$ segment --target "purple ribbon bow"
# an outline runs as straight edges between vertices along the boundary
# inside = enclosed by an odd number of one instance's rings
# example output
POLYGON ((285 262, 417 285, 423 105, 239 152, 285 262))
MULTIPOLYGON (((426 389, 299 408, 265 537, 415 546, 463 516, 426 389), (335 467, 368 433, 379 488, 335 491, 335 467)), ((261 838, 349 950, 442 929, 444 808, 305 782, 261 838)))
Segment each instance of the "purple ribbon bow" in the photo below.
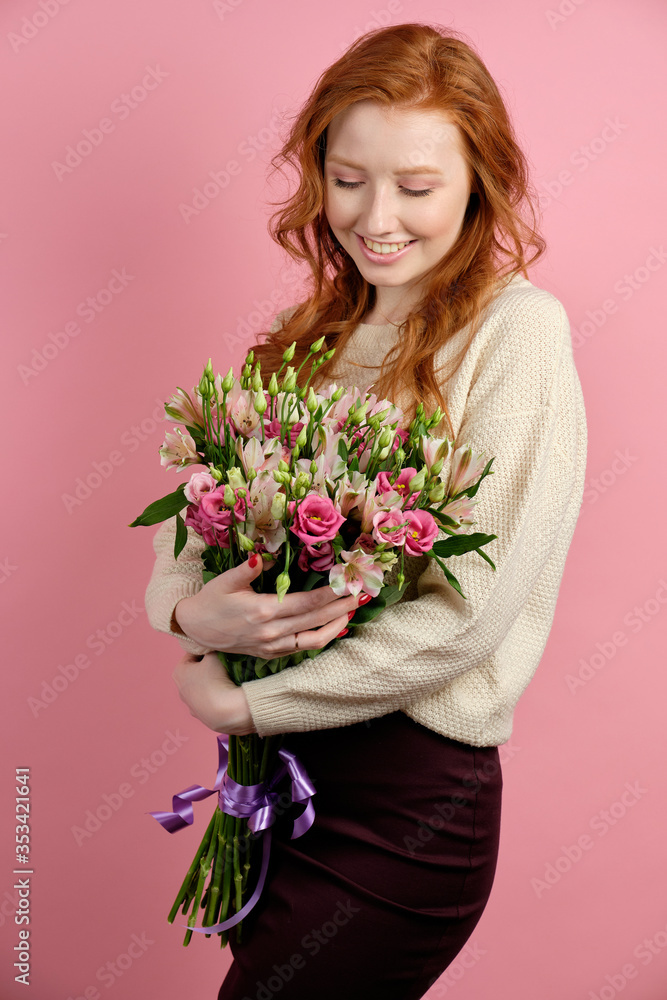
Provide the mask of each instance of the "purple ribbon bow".
POLYGON ((193 931, 208 934, 226 930, 240 922, 259 900, 264 884, 268 868, 271 834, 270 827, 275 821, 275 808, 279 795, 273 788, 287 772, 291 778, 291 796, 294 803, 305 803, 305 810, 294 820, 291 840, 302 836, 312 825, 315 815, 312 797, 316 791, 303 765, 291 751, 283 748, 277 752, 283 762, 270 779, 254 785, 241 785, 227 774, 228 758, 228 737, 224 734, 218 736, 218 770, 213 790, 199 785, 192 785, 172 797, 172 812, 153 812, 149 813, 169 832, 173 833, 194 822, 193 802, 202 800, 217 792, 219 808, 229 815, 239 818, 246 818, 253 833, 265 831, 262 860, 257 886, 247 903, 231 918, 212 926, 187 928, 193 931))

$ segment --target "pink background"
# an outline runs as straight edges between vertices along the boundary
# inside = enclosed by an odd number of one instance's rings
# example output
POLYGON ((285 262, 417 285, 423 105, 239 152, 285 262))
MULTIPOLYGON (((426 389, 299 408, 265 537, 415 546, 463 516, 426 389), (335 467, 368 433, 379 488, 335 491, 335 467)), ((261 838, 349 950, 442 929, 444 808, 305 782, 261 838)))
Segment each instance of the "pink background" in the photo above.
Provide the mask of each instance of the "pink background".
POLYGON ((0 994, 54 1000, 82 997, 214 997, 232 956, 204 937, 182 948, 182 932, 165 918, 210 814, 210 800, 197 811, 195 827, 170 838, 147 813, 168 808, 174 791, 215 778, 215 739, 179 701, 170 673, 181 652, 175 640, 149 629, 142 600, 153 560, 152 529, 127 530, 128 521, 184 478, 160 468, 161 404, 179 384, 190 388, 209 355, 219 371, 239 364, 256 331, 298 298, 297 276, 268 237, 267 168, 286 126, 279 114, 296 110, 322 72, 363 30, 391 23, 432 20, 465 32, 504 92, 541 193, 549 255, 530 278, 559 297, 568 312, 588 414, 589 452, 586 494, 562 584, 551 637, 537 675, 519 704, 512 739, 503 750, 505 793, 500 861, 492 897, 465 953, 428 995, 432 997, 581 1000, 664 1000, 667 971, 664 726, 667 571, 664 520, 665 207, 664 60, 666 10, 661 0, 533 0, 376 3, 239 0, 213 2, 5 0, 0 15, 4 80, 0 248, 4 283, 5 519, 0 576, 6 623, 0 870, 0 994), (31 991, 14 983, 14 767, 32 772, 31 991), (86 130, 98 141, 79 163, 58 176, 55 167, 86 130), (78 844, 73 829, 108 801, 99 829, 78 844), (209 201, 186 221, 182 210, 209 181, 209 201), (145 944, 135 958, 124 957, 134 934, 145 944), (97 470, 88 495, 76 486, 97 470))

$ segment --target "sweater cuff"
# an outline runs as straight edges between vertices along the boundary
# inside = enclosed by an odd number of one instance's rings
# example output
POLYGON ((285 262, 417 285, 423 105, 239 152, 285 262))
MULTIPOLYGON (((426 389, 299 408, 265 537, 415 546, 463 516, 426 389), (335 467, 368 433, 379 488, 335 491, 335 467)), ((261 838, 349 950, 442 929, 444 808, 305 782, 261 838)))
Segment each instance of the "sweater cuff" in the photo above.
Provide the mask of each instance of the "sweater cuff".
POLYGON ((284 689, 282 672, 245 682, 241 686, 246 696, 256 731, 260 738, 290 732, 298 732, 307 730, 308 726, 303 714, 296 708, 293 695, 290 691, 284 689))
POLYGON ((175 636, 184 650, 195 655, 203 655, 213 650, 211 649, 200 645, 190 638, 186 636, 182 636, 172 632, 171 634, 175 636))
POLYGON ((202 582, 197 580, 188 580, 180 583, 178 587, 167 595, 166 600, 154 601, 151 606, 150 623, 154 629, 176 637, 184 650, 193 654, 200 655, 210 652, 210 648, 202 646, 189 637, 172 630, 171 625, 172 617, 177 604, 181 599, 195 595, 202 588, 202 582))

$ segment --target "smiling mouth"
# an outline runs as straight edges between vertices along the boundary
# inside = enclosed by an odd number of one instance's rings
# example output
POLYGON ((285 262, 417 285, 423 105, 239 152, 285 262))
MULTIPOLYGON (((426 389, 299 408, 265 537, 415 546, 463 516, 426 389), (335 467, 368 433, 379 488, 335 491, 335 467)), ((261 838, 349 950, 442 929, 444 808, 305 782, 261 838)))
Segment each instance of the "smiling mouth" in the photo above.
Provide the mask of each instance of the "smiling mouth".
POLYGON ((411 240, 395 243, 381 243, 369 240, 365 237, 362 237, 364 243, 371 251, 378 253, 387 254, 394 253, 405 248, 407 246, 416 241, 417 240, 411 240))

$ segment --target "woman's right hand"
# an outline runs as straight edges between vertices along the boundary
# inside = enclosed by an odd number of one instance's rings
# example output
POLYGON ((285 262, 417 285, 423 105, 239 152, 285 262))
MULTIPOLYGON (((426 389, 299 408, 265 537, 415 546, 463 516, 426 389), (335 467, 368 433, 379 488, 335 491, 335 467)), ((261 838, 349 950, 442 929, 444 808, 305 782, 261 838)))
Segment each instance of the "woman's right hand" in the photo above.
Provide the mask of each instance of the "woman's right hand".
POLYGON ((268 659, 294 652, 297 632, 299 650, 319 649, 325 646, 345 628, 362 595, 346 595, 338 598, 330 586, 307 591, 286 593, 280 603, 276 594, 257 594, 249 584, 263 571, 261 556, 254 567, 247 561, 226 571, 207 582, 196 595, 179 600, 175 610, 176 621, 186 635, 202 646, 231 653, 242 654, 268 659))

